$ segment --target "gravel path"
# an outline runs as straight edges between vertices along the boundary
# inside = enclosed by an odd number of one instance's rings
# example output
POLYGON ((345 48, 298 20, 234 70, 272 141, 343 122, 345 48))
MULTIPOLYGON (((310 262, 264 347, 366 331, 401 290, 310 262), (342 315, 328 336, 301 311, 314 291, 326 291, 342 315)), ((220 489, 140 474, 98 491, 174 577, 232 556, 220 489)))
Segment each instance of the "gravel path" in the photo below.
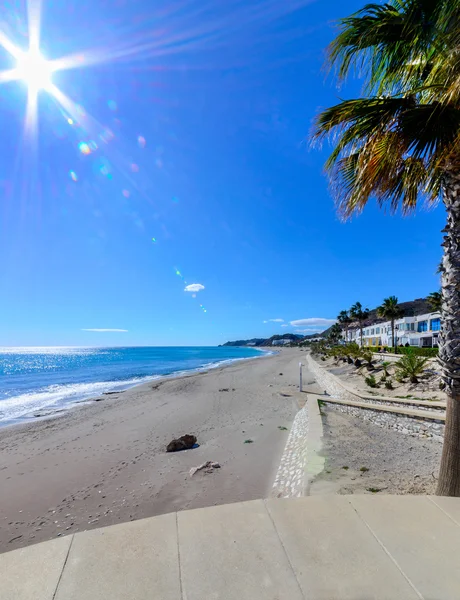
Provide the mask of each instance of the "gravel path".
POLYGON ((324 432, 322 453, 326 458, 325 469, 312 484, 311 494, 328 493, 339 494, 372 493, 371 488, 386 494, 427 494, 434 493, 443 445, 404 435, 395 431, 379 428, 372 424, 350 415, 338 412, 322 406, 324 432))

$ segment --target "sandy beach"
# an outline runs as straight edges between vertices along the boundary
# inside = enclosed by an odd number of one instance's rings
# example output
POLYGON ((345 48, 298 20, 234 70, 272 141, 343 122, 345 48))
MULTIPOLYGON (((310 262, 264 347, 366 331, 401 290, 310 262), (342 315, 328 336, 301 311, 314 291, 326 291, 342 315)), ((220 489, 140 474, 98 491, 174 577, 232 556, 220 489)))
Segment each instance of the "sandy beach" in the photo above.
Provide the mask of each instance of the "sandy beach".
MULTIPOLYGON (((298 365, 301 354, 298 349, 283 349, 278 355, 242 361, 229 366, 183 377, 152 382, 122 392, 107 394, 55 418, 0 429, 0 477, 1 495, 0 518, 0 552, 84 530, 179 510, 265 497, 269 495, 288 433, 278 427, 289 427, 298 409, 293 397, 283 396, 279 392, 298 383, 298 365), (172 438, 189 433, 197 435, 199 448, 176 453, 166 453, 165 448, 172 438), (190 469, 208 460, 218 462, 222 468, 189 474, 190 469)), ((308 372, 304 370, 304 382, 314 381, 308 372)))

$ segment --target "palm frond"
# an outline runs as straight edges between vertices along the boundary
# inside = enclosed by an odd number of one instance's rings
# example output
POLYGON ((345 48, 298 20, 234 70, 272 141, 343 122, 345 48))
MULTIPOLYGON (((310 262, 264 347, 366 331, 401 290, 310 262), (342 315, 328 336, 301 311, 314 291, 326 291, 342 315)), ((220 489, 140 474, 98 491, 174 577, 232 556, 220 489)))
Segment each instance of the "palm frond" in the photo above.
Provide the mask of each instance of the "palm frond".
POLYGON ((390 92, 395 93, 407 87, 413 87, 418 80, 423 79, 444 52, 445 42, 438 33, 452 27, 446 13, 453 14, 453 9, 447 10, 450 0, 412 0, 394 1, 383 4, 367 4, 364 8, 339 22, 340 32, 329 48, 329 58, 331 65, 336 67, 340 79, 344 79, 353 66, 366 81, 365 89, 367 93, 381 94, 390 92))

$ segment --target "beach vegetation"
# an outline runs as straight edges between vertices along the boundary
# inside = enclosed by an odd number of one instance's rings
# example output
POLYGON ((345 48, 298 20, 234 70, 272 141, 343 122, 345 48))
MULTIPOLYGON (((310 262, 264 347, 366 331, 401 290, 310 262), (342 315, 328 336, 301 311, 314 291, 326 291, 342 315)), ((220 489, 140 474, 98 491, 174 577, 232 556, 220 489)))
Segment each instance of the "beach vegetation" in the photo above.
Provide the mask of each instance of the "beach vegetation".
MULTIPOLYGON (((439 349, 435 347, 433 348, 425 348, 413 346, 408 347, 395 347, 397 348, 389 347, 385 347, 388 353, 402 354, 413 353, 419 356, 425 356, 433 358, 438 356, 439 349)), ((381 346, 370 346, 369 350, 375 353, 379 353, 383 347, 381 346)))
POLYGON ((372 388, 376 388, 380 386, 379 385, 374 375, 370 375, 366 377, 365 380, 366 385, 367 385, 372 388))
POLYGON ((393 384, 391 379, 387 379, 384 383, 386 389, 393 390, 394 388, 393 384))
POLYGON ((389 370, 391 363, 387 361, 383 361, 380 366, 381 366, 383 372, 383 376, 386 378, 390 375, 389 370))
POLYGON ((322 112, 316 121, 315 138, 320 140, 330 136, 335 146, 326 164, 339 213, 345 218, 362 211, 370 199, 394 212, 411 213, 422 203, 435 204, 441 199, 445 208, 447 223, 443 230, 442 295, 442 321, 439 356, 443 379, 446 383, 447 403, 445 434, 437 491, 439 495, 460 496, 460 380, 457 373, 460 360, 460 254, 457 247, 460 234, 460 62, 458 58, 460 16, 458 0, 388 0, 384 3, 368 4, 353 14, 340 20, 338 34, 329 47, 328 62, 336 70, 339 80, 345 80, 352 72, 365 80, 361 97, 344 100, 322 112))
POLYGON ((367 349, 363 349, 361 352, 361 356, 365 362, 366 369, 370 371, 374 369, 373 360, 373 353, 367 349))
POLYGON ((424 373, 426 365, 429 359, 425 357, 419 357, 413 354, 407 354, 402 356, 395 365, 396 373, 401 379, 408 378, 412 384, 417 384, 419 381, 419 377, 424 373))

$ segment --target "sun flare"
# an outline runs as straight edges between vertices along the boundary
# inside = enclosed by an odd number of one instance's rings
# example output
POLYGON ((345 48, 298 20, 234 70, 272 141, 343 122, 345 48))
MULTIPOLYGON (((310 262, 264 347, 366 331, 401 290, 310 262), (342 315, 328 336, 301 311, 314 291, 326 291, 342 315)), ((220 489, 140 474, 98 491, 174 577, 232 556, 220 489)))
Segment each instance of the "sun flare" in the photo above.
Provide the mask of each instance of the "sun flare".
POLYGON ((49 88, 52 83, 52 74, 53 70, 50 62, 49 62, 43 57, 39 51, 34 51, 30 50, 18 57, 16 67, 18 79, 23 81, 26 84, 30 91, 37 92, 40 90, 49 88))

